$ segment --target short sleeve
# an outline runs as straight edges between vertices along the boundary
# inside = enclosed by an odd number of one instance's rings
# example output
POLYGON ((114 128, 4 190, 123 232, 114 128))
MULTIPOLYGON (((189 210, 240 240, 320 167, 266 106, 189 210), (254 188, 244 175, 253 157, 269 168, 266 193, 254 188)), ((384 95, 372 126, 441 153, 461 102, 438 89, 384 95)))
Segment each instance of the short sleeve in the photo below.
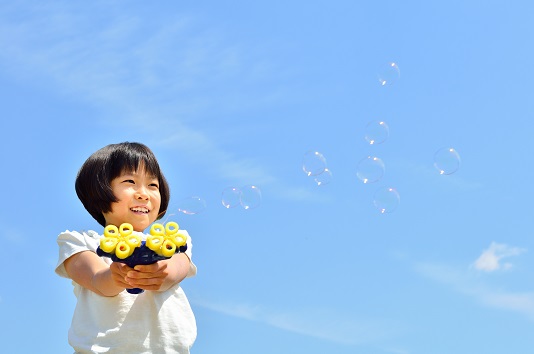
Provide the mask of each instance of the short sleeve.
POLYGON ((95 231, 84 232, 82 233, 74 231, 68 231, 68 230, 58 235, 57 241, 59 248, 59 253, 58 262, 55 271, 60 277, 70 278, 67 273, 64 266, 64 261, 66 260, 75 254, 85 251, 91 251, 96 252, 98 245, 98 239, 99 235, 95 231))

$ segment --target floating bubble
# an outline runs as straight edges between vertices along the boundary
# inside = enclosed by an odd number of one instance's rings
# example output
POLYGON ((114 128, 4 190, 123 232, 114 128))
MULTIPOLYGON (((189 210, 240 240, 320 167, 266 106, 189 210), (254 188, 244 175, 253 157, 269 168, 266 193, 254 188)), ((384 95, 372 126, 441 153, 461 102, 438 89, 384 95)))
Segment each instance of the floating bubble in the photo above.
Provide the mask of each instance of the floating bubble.
POLYGON ((245 186, 241 188, 240 193, 240 203, 243 208, 247 210, 255 208, 260 205, 262 200, 261 191, 258 186, 250 185, 249 186, 245 186))
POLYGON ((197 196, 193 196, 191 197, 185 198, 179 202, 178 207, 178 211, 183 213, 187 215, 192 215, 197 214, 204 211, 206 208, 206 204, 205 200, 197 196))
POLYGON ((389 86, 393 84, 400 79, 400 70, 398 66, 395 62, 389 62, 388 64, 381 69, 378 75, 378 80, 380 85, 383 86, 389 86))
POLYGON ((330 183, 332 179, 332 175, 331 171, 327 168, 326 167, 322 174, 315 176, 314 180, 318 186, 326 185, 326 184, 330 183))
POLYGON ((460 166, 460 157, 457 151, 453 148, 441 148, 435 153, 434 158, 434 167, 438 170, 440 174, 445 175, 449 175, 456 172, 460 166))
POLYGON ((400 202, 400 196, 395 188, 388 187, 386 188, 381 188, 376 191, 374 195, 374 200, 373 202, 376 208, 382 213, 390 213, 394 211, 398 206, 400 202))
POLYGON ((227 209, 235 207, 239 205, 240 205, 240 200, 241 192, 239 188, 233 187, 229 187, 225 189, 224 189, 222 193, 222 205, 227 209))
POLYGON ((309 151, 305 153, 303 159, 303 163, 302 167, 305 173, 309 176, 315 176, 321 174, 325 170, 326 166, 326 160, 323 155, 319 152, 315 151, 309 151))
POLYGON ((385 172, 385 166, 382 160, 377 157, 369 156, 361 160, 360 160, 357 166, 357 177, 364 183, 372 183, 377 181, 381 179, 385 172))
POLYGON ((365 138, 368 143, 372 145, 375 144, 380 144, 384 142, 388 139, 389 135, 389 127, 385 122, 381 121, 372 121, 367 124, 365 131, 365 138))

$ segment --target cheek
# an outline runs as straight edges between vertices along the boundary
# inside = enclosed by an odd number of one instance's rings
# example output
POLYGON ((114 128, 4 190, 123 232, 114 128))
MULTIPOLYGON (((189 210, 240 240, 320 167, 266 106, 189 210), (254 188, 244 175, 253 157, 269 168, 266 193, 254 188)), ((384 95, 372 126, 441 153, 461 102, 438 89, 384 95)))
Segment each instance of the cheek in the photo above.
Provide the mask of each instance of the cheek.
POLYGON ((153 198, 152 196, 152 201, 155 206, 157 205, 158 207, 158 209, 161 204, 161 195, 158 193, 154 193, 153 198))

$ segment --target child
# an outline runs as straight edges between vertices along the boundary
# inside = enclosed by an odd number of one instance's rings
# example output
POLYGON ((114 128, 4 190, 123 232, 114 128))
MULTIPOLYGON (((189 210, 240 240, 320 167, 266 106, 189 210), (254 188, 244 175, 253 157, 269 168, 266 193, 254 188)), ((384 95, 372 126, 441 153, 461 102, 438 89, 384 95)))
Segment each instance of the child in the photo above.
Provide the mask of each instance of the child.
MULTIPOLYGON (((80 232, 66 230, 58 236, 59 258, 56 274, 72 279, 77 302, 69 333, 69 344, 75 349, 75 353, 178 354, 188 353, 196 338, 196 322, 188 301, 180 285, 184 278, 194 276, 197 270, 191 259, 191 238, 187 236, 187 251, 149 265, 138 265, 133 268, 119 262, 111 262, 110 258, 98 256, 96 252, 102 235, 94 231, 80 232), (147 291, 137 295, 127 293, 126 288, 140 288, 147 291)), ((123 223, 130 223, 139 235, 151 224, 165 214, 169 202, 170 194, 167 182, 152 151, 143 144, 126 142, 107 146, 92 154, 79 170, 75 185, 76 193, 86 209, 103 228, 109 224, 119 226, 123 223)))

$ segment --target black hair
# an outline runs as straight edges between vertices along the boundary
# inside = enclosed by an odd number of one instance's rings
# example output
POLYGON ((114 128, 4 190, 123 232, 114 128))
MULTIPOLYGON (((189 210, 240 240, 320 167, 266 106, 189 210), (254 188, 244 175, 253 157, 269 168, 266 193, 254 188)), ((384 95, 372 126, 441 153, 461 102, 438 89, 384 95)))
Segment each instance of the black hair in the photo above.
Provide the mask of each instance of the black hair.
POLYGON ((105 219, 103 214, 111 211, 111 206, 113 202, 118 202, 117 198, 113 193, 111 186, 111 181, 125 172, 136 172, 141 164, 143 164, 146 172, 154 176, 158 179, 161 201, 158 219, 164 216, 167 209, 170 197, 170 190, 167 182, 160 168, 158 161, 152 151, 146 146, 140 143, 130 142, 125 142, 121 143, 108 145, 100 149, 91 155, 84 163, 78 172, 75 184, 76 193, 85 208, 100 225, 105 226, 105 219))

